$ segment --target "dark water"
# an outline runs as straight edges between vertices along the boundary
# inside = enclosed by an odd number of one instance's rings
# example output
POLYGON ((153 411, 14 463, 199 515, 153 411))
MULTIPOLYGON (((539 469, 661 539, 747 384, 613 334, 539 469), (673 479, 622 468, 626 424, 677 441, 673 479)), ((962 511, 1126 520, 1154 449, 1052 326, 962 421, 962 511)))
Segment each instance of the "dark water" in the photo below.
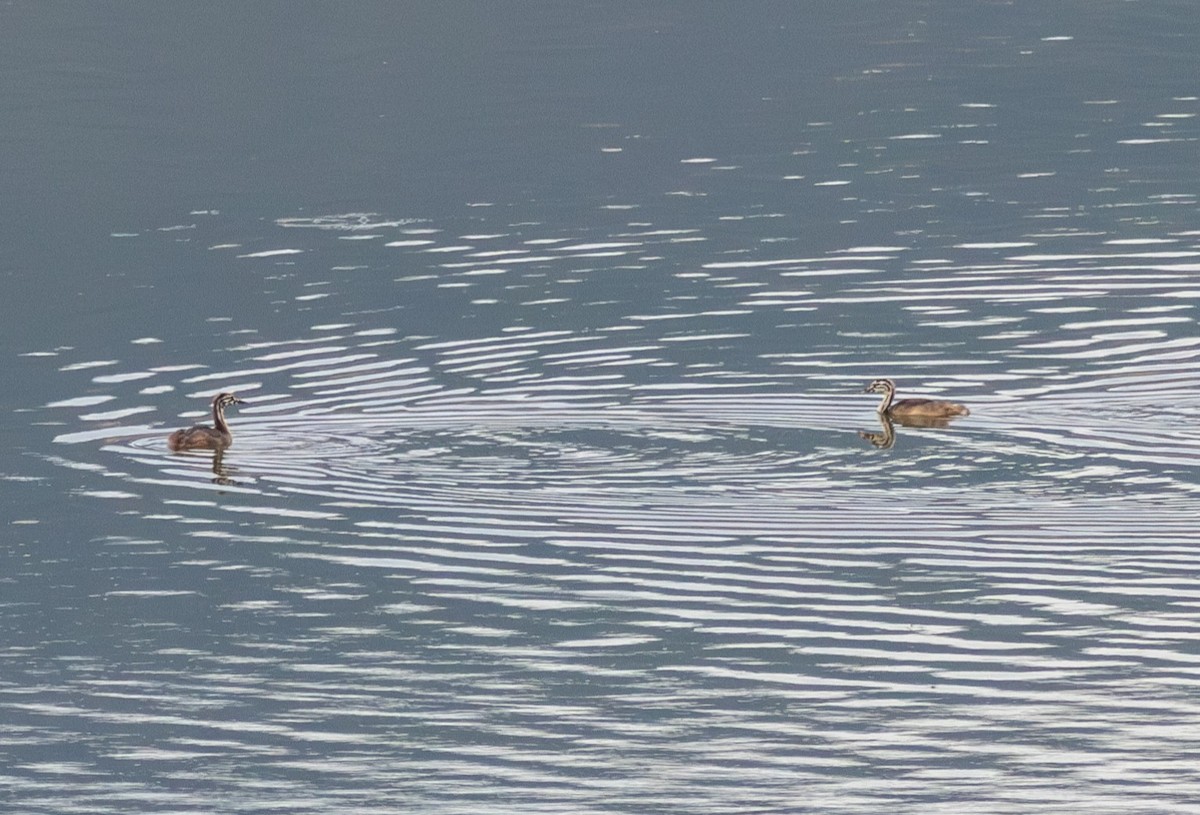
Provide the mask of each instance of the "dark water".
POLYGON ((89 6, 12 3, 0 9, 6 125, 1 270, 8 379, 0 461, 6 567, 0 579, 0 794, 10 812, 1200 812, 1200 531, 1198 239, 1197 19, 1190 3, 1052 4, 407 5, 89 6), (941 428, 881 425, 863 385, 884 375, 908 393, 965 401, 972 415, 941 428), (224 456, 168 453, 166 433, 198 419, 220 389, 248 401, 230 416, 237 442, 224 456))

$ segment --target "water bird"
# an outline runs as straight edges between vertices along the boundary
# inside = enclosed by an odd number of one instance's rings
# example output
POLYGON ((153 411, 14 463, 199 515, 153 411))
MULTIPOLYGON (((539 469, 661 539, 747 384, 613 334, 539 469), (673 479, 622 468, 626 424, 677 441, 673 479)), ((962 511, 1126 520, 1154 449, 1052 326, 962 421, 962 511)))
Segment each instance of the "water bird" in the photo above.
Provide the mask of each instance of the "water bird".
POLYGON ((233 404, 247 404, 230 392, 220 392, 212 399, 213 427, 197 425, 190 428, 177 430, 170 435, 167 441, 169 449, 173 451, 204 449, 222 451, 232 444, 232 435, 224 416, 225 408, 233 404))
POLYGON ((963 405, 952 402, 919 398, 911 398, 894 401, 896 387, 892 380, 884 378, 875 380, 865 388, 864 392, 882 393, 883 397, 877 409, 880 416, 892 419, 902 423, 911 423, 926 426, 940 426, 937 424, 927 424, 932 420, 944 420, 952 417, 969 415, 970 411, 963 405))

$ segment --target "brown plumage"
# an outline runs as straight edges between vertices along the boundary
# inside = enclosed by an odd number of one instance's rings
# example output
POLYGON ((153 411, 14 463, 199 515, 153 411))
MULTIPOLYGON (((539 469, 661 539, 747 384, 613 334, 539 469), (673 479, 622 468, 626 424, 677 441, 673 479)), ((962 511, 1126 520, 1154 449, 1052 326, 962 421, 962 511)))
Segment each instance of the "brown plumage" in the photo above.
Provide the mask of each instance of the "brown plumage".
POLYGON ((863 392, 883 393, 883 397, 877 410, 880 415, 898 420, 909 419, 934 420, 969 415, 970 411, 963 405, 951 402, 919 398, 911 398, 894 401, 895 385, 890 379, 875 379, 863 392))
POLYGON ((224 416, 224 408, 232 404, 246 404, 232 393, 223 392, 216 395, 212 401, 213 427, 197 425, 187 429, 177 430, 168 437, 168 447, 173 451, 200 449, 223 450, 232 444, 232 436, 224 416))

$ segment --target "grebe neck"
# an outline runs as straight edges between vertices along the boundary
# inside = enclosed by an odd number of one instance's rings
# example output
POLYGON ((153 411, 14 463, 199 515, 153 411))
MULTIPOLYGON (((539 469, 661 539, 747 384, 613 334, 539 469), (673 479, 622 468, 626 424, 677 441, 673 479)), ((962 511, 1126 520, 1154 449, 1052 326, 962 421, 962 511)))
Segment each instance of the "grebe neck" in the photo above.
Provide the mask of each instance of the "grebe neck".
POLYGON ((212 408, 214 427, 218 432, 229 434, 229 429, 225 420, 224 413, 224 405, 218 401, 214 401, 212 408))
POLYGON ((895 393, 894 385, 887 381, 881 401, 876 411, 881 414, 887 414, 891 406, 895 393))

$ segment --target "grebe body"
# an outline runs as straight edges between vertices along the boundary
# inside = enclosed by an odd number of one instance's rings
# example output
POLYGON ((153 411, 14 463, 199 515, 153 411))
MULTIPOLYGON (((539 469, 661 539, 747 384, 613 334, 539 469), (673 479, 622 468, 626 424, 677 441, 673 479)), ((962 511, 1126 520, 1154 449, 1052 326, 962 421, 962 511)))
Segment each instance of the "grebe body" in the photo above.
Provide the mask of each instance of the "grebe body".
POLYGON ((945 419, 957 416, 969 416, 969 409, 961 404, 945 401, 917 398, 894 400, 896 387, 891 379, 876 379, 863 391, 884 394, 877 411, 880 415, 898 420, 909 419, 945 419))
POLYGON ((169 436, 167 441, 169 449, 173 451, 208 449, 222 451, 232 444, 233 438, 224 416, 224 409, 231 404, 246 404, 232 393, 223 392, 216 395, 212 401, 213 427, 198 425, 190 428, 177 430, 169 436))

